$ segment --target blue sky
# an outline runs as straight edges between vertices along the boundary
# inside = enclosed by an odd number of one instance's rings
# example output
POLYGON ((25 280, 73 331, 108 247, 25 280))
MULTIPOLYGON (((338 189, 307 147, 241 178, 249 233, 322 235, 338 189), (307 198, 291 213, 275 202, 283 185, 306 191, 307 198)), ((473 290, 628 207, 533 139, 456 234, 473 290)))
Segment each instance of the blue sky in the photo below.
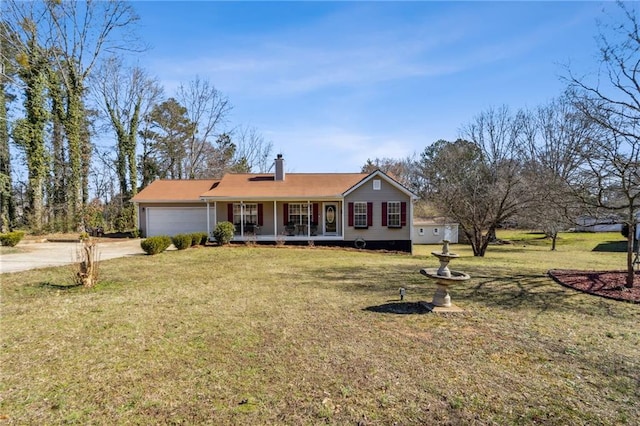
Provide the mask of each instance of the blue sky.
POLYGON ((587 2, 138 2, 132 3, 141 18, 139 34, 152 48, 138 57, 139 64, 160 80, 167 96, 173 96, 177 86, 199 76, 208 78, 234 105, 228 126, 247 125, 257 128, 273 144, 275 152, 284 154, 289 172, 358 172, 368 158, 383 157, 401 158, 419 152, 438 139, 455 140, 459 135, 459 129, 477 114, 491 106, 509 105, 512 109, 537 106, 561 94, 565 85, 559 80, 567 63, 580 74, 596 70, 596 20, 605 18, 603 10, 616 10, 613 3, 587 2))

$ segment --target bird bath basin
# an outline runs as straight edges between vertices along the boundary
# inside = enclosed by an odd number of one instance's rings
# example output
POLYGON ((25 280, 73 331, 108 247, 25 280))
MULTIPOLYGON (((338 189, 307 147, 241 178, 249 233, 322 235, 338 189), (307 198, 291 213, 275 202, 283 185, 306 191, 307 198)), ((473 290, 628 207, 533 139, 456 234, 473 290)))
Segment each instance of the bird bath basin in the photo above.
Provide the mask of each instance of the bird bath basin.
POLYGON ((449 241, 444 240, 441 252, 432 252, 431 254, 439 259, 440 263, 440 268, 424 268, 420 270, 420 273, 430 279, 434 279, 437 288, 433 298, 432 304, 437 307, 451 307, 451 299, 449 294, 448 287, 455 283, 468 280, 471 277, 465 273, 458 271, 453 271, 448 268, 449 261, 460 256, 449 252, 449 241))

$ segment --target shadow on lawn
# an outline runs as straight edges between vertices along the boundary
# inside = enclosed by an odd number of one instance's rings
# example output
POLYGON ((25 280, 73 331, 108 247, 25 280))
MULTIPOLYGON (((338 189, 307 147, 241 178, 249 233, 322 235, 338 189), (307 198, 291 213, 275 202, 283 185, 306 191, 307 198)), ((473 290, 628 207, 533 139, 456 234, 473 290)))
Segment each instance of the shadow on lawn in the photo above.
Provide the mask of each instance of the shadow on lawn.
POLYGON ((49 282, 42 282, 38 284, 38 287, 47 289, 58 290, 63 290, 67 291, 81 287, 83 286, 79 284, 57 284, 49 282))
MULTIPOLYGON (((471 277, 469 281, 451 286, 450 291, 454 303, 463 306, 467 302, 484 305, 491 308, 514 310, 534 310, 541 314, 548 311, 562 311, 568 309, 589 315, 599 314, 601 306, 592 304, 584 304, 583 293, 572 291, 556 283, 545 274, 525 274, 492 276, 490 272, 467 270, 471 277)), ((357 267, 316 269, 311 272, 308 280, 299 280, 313 286, 317 286, 319 282, 329 283, 332 287, 349 293, 378 294, 386 295, 388 299, 397 295, 398 287, 406 287, 407 296, 414 300, 430 299, 436 288, 435 283, 426 280, 419 273, 419 268, 409 265, 404 265, 390 269, 387 265, 373 266, 369 265, 365 268, 357 267)), ((402 303, 390 303, 364 308, 369 311, 402 314, 418 314, 423 307, 413 306, 410 301, 402 303)))
POLYGON ((541 313, 551 310, 561 310, 569 308, 586 313, 593 313, 593 306, 589 307, 581 303, 574 303, 573 299, 581 294, 580 293, 568 291, 564 288, 557 285, 547 275, 527 275, 523 274, 506 277, 477 277, 473 286, 464 292, 460 297, 467 297, 485 305, 511 309, 535 309, 541 313))
POLYGON ((627 241, 610 241, 598 244, 592 251, 595 252, 622 252, 622 253, 627 251, 627 241))
POLYGON ((367 307, 362 310, 379 313, 387 313, 407 315, 410 314, 424 314, 432 312, 429 306, 426 302, 394 302, 380 305, 367 307))

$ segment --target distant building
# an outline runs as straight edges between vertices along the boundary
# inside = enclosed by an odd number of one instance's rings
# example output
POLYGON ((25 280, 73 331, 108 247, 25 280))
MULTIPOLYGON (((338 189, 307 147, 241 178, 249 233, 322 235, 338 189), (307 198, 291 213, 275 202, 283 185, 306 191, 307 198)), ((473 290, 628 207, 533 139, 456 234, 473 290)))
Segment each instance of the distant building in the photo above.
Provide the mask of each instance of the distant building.
POLYGON ((588 216, 582 216, 577 219, 577 225, 574 229, 579 232, 620 232, 622 229, 622 220, 617 216, 610 216, 599 218, 588 216))
POLYGON ((413 224, 413 244, 440 244, 443 240, 447 240, 453 243, 458 243, 458 224, 447 220, 444 218, 439 218, 423 219, 415 218, 413 224))

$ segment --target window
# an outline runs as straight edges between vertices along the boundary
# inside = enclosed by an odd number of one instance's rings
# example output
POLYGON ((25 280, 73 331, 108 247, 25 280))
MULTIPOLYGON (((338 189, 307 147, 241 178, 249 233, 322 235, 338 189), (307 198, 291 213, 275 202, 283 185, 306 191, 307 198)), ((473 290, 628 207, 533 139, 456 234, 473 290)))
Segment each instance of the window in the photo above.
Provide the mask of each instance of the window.
POLYGON ((373 181, 373 190, 380 190, 381 188, 381 181, 378 179, 374 180, 373 181))
POLYGON ((437 227, 433 229, 433 234, 435 235, 439 235, 439 227, 438 229, 437 227))
POLYGON ((309 211, 309 204, 305 203, 289 203, 288 208, 288 222, 293 222, 294 224, 303 225, 308 223, 309 211))
POLYGON ((401 227, 401 202, 387 202, 387 227, 401 227))
POLYGON ((237 203, 233 205, 233 223, 237 224, 242 222, 247 223, 258 224, 258 205, 254 203, 242 204, 237 203), (244 222, 242 219, 244 213, 244 222))
POLYGON ((357 228, 366 228, 368 225, 367 206, 367 202, 354 202, 354 226, 357 228))

